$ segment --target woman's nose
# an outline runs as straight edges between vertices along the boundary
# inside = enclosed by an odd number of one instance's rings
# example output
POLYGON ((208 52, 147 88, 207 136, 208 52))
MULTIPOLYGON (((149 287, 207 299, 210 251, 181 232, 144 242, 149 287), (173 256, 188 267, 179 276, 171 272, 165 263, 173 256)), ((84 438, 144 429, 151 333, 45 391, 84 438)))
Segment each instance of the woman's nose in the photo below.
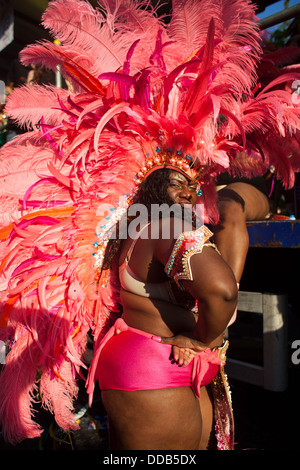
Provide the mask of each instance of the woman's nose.
POLYGON ((192 199, 192 194, 189 188, 187 187, 182 187, 180 194, 180 197, 189 201, 192 199))

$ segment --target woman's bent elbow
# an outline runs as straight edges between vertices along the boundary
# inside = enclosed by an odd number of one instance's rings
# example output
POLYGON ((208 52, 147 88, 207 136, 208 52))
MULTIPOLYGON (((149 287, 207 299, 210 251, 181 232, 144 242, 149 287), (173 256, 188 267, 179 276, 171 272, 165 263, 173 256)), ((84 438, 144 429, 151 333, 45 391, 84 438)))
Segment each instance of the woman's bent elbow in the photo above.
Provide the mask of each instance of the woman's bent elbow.
POLYGON ((238 290, 237 283, 234 281, 229 280, 225 281, 223 280, 218 288, 219 291, 219 295, 223 298, 226 303, 237 303, 238 297, 238 290))
POLYGON ((238 297, 238 290, 236 282, 231 282, 231 279, 220 279, 215 281, 210 292, 207 299, 208 303, 217 302, 214 304, 220 308, 228 310, 235 309, 237 303, 238 297))

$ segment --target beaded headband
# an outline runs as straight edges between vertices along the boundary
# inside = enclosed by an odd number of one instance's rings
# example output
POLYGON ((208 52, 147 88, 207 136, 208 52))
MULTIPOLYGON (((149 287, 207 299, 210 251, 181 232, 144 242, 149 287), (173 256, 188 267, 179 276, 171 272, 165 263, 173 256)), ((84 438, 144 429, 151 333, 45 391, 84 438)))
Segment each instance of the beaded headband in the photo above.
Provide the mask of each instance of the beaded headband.
POLYGON ((163 168, 167 168, 175 170, 181 173, 189 179, 196 179, 204 169, 201 166, 195 165, 192 158, 190 154, 183 155, 181 151, 178 151, 174 154, 171 149, 164 151, 160 147, 156 147, 156 154, 151 157, 147 153, 146 158, 145 165, 142 166, 136 176, 135 183, 138 185, 154 171, 163 168))

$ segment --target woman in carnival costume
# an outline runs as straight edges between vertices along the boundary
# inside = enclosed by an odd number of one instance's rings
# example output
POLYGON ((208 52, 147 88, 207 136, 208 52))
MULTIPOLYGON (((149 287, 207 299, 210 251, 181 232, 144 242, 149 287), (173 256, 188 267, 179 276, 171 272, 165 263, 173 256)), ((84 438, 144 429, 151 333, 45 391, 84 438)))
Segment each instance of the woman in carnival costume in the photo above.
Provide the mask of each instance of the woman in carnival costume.
POLYGON ((212 234, 206 225, 197 224, 198 216, 211 225, 218 223, 215 182, 219 174, 263 175, 271 164, 285 184, 292 186, 295 171, 299 169, 299 147, 295 145, 299 124, 299 113, 289 93, 275 88, 282 83, 297 78, 297 74, 286 74, 259 91, 255 69, 261 53, 258 27, 253 20, 254 10, 249 0, 173 1, 171 18, 167 27, 150 7, 149 2, 102 0, 96 10, 83 0, 53 0, 43 16, 43 24, 54 35, 55 43, 46 41, 24 48, 20 58, 25 65, 40 63, 54 70, 59 66, 73 91, 47 86, 31 85, 14 90, 7 104, 6 113, 29 130, 1 149, 1 294, 0 338, 7 343, 8 352, 0 380, 0 420, 5 438, 12 443, 41 435, 42 429, 33 419, 32 403, 39 395, 42 405, 54 413, 57 424, 67 431, 78 428, 72 410, 77 391, 76 376, 87 368, 84 359, 88 332, 92 330, 95 345, 94 356, 87 376, 87 391, 92 400, 94 381, 98 378, 109 420, 111 449, 206 449, 213 422, 217 449, 233 449, 233 422, 229 390, 224 369, 226 347, 222 334, 228 323, 233 321, 237 298, 236 278, 211 239, 212 234), (182 224, 182 217, 168 217, 169 236, 163 236, 164 218, 147 219, 144 224, 129 211, 136 203, 148 209, 162 203, 185 209, 194 205, 194 213, 188 226, 182 224), (135 222, 142 231, 135 236, 129 231, 135 222), (129 235, 122 234, 125 219, 129 235), (178 219, 182 234, 175 231, 178 219), (284 141, 285 152, 278 151, 284 141))

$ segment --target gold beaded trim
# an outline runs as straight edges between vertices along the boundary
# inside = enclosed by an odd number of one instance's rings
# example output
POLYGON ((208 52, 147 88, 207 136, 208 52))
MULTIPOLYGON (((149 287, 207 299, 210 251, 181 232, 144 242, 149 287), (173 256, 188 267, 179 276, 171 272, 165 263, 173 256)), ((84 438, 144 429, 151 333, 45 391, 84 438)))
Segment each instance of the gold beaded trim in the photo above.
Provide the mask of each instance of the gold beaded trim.
POLYGON ((190 264, 190 258, 194 255, 202 252, 204 246, 215 246, 212 244, 205 244, 213 235, 211 231, 203 224, 200 228, 194 231, 184 232, 180 235, 176 241, 168 261, 165 267, 165 271, 168 276, 173 278, 180 288, 179 280, 193 280, 193 277, 190 264), (190 246, 190 248, 186 247, 190 246))

